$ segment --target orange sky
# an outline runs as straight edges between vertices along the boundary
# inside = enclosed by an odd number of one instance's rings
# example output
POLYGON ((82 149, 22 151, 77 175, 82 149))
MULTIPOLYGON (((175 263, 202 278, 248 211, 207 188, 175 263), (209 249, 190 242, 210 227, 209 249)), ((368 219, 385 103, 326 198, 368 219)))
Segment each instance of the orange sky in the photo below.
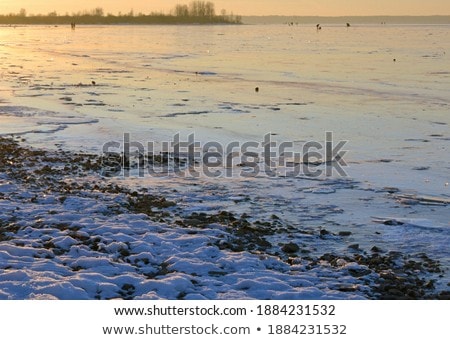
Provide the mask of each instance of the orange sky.
MULTIPOLYGON (((246 15, 310 15, 333 16, 360 15, 450 15, 450 0, 210 0, 216 4, 217 13, 224 8, 237 14, 246 15)), ((163 11, 167 13, 176 3, 187 3, 191 0, 82 0, 72 1, 50 0, 0 0, 0 13, 18 12, 22 8, 27 9, 28 13, 40 13, 45 14, 54 10, 61 14, 97 7, 102 7, 105 11, 116 14, 120 11, 129 12, 132 8, 135 13, 140 12, 163 11)))

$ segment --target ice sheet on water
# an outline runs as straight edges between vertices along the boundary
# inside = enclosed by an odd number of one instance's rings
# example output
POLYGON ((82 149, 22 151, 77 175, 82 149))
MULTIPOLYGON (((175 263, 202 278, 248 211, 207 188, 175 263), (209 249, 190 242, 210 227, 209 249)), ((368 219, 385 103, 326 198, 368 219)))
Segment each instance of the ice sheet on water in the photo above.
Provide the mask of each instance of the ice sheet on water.
POLYGON ((177 224, 152 221, 144 214, 126 212, 127 197, 118 195, 113 200, 106 194, 68 195, 63 205, 58 195, 43 196, 16 183, 0 182, 0 218, 1 232, 0 265, 9 279, 0 281, 0 297, 19 298, 59 297, 115 298, 119 297, 156 298, 358 298, 365 295, 348 271, 362 269, 340 260, 338 271, 327 263, 307 270, 301 258, 294 263, 280 249, 280 245, 292 242, 299 245, 301 257, 313 257, 323 250, 353 256, 348 246, 354 244, 367 251, 378 241, 386 250, 427 251, 448 263, 448 213, 446 205, 407 204, 382 188, 391 187, 402 195, 413 189, 419 197, 448 195, 448 168, 439 150, 447 150, 448 100, 446 82, 447 57, 421 58, 429 44, 447 42, 448 27, 428 27, 436 34, 430 37, 419 27, 406 27, 401 37, 391 34, 383 35, 375 28, 361 27, 358 36, 352 31, 329 28, 326 35, 300 31, 304 36, 297 45, 286 41, 285 27, 244 27, 187 27, 181 31, 175 27, 139 27, 140 39, 129 39, 130 27, 106 27, 104 33, 115 37, 99 43, 89 27, 78 35, 83 47, 73 42, 64 43, 64 49, 37 77, 28 71, 36 68, 36 60, 49 60, 61 31, 27 27, 27 39, 16 52, 16 36, 4 36, 10 52, 6 57, 15 73, 4 74, 7 88, 11 89, 11 103, 0 106, 0 134, 24 134, 45 146, 58 142, 67 147, 82 143, 99 153, 101 141, 122 140, 125 129, 142 142, 170 140, 177 131, 192 132, 203 142, 260 141, 267 132, 278 142, 291 141, 300 148, 309 140, 323 141, 324 132, 333 130, 337 139, 349 140, 347 174, 356 180, 335 179, 319 180, 288 172, 290 177, 269 178, 265 174, 252 178, 138 179, 138 187, 145 187, 178 203, 180 219, 195 213, 215 214, 222 210, 260 222, 282 220, 290 229, 266 237, 279 257, 220 249, 213 243, 233 237, 232 231, 216 222, 202 228, 181 227, 177 224), (202 51, 205 29, 226 32, 227 41, 220 38, 220 50, 202 51), (21 277, 33 283, 50 271, 56 275, 33 291, 22 287, 21 277), (340 281, 356 289, 354 294, 338 290, 340 281), (120 214, 111 214, 112 205, 123 207, 120 214), (370 216, 390 216, 374 224, 370 216), (381 56, 396 53, 397 62, 381 56), (88 58, 91 66, 84 68, 82 61, 88 58), (182 50, 172 41, 184 41, 182 50), (37 50, 35 37, 42 39, 37 50), (275 283, 272 290, 264 281, 275 283))
POLYGON ((68 126, 81 125, 88 125, 100 122, 98 118, 86 117, 82 115, 75 115, 72 113, 68 113, 45 110, 30 107, 18 106, 2 106, 0 108, 0 118, 2 122, 0 126, 0 135, 8 135, 12 134, 17 135, 54 134, 68 128, 68 126))
POLYGON ((374 222, 381 223, 386 225, 397 226, 403 225, 407 227, 416 228, 420 228, 429 229, 427 228, 436 229, 449 230, 450 225, 444 225, 437 223, 434 221, 429 219, 417 218, 392 217, 372 217, 374 222))

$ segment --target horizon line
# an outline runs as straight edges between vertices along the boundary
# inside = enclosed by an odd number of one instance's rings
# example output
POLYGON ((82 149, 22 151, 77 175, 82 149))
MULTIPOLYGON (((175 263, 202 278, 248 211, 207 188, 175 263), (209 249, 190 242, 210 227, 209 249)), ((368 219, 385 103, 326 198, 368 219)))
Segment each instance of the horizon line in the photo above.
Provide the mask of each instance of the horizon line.
POLYGON ((375 15, 338 15, 334 16, 330 15, 307 15, 293 14, 295 15, 289 14, 291 15, 283 14, 275 14, 271 15, 242 15, 242 17, 247 17, 251 16, 255 17, 319 17, 330 18, 353 17, 450 17, 450 14, 443 14, 421 15, 407 15, 409 14, 401 15, 392 15, 388 14, 384 15, 385 14, 375 15))

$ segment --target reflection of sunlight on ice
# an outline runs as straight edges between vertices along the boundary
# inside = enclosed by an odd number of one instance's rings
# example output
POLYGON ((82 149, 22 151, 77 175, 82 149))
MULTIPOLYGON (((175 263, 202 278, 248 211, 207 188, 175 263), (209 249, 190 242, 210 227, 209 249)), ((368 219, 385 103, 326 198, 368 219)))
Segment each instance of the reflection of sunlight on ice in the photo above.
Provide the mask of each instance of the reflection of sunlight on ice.
MULTIPOLYGON (((311 256, 322 255, 324 251, 352 256, 355 249, 370 250, 375 244, 386 251, 428 252, 448 264, 448 207, 412 197, 449 197, 448 161, 441 156, 448 153, 449 56, 438 52, 449 48, 448 27, 358 27, 351 30, 331 26, 317 35, 315 27, 243 26, 81 26, 72 32, 68 26, 0 28, 0 135, 16 134, 30 144, 51 149, 81 150, 100 154, 105 143, 115 141, 124 144, 124 134, 129 133, 132 141, 143 143, 154 142, 156 154, 179 132, 183 141, 192 132, 201 143, 262 142, 267 133, 276 143, 291 142, 300 153, 304 144, 311 141, 323 143, 326 131, 333 131, 333 146, 342 140, 349 141, 345 147, 348 177, 318 178, 295 176, 291 168, 304 159, 282 154, 285 162, 267 175, 262 165, 257 177, 244 177, 242 173, 253 168, 239 159, 239 152, 231 165, 221 169, 222 177, 206 176, 198 162, 199 178, 170 173, 166 176, 139 176, 138 169, 132 169, 130 177, 107 177, 108 182, 154 193, 177 203, 179 217, 201 212, 209 214, 227 211, 255 222, 281 220, 294 231, 266 236, 276 248, 282 243, 293 242, 308 250, 311 256)), ((172 260, 172 268, 194 268, 190 255, 197 261, 205 239, 221 232, 216 225, 192 235, 173 225, 167 227, 168 232, 159 233, 165 226, 149 228, 138 214, 119 215, 114 223, 109 215, 95 215, 95 205, 102 214, 109 209, 101 200, 108 197, 94 190, 95 198, 68 197, 56 220, 78 208, 82 217, 93 211, 91 218, 102 222, 93 231, 93 223, 85 222, 87 231, 105 233, 114 243, 125 230, 132 235, 142 227, 154 252, 154 239, 162 245, 158 266, 168 253, 179 257, 180 250, 168 236, 189 237, 190 256, 172 260)), ((42 207, 28 201, 16 214, 36 213, 42 207)), ((232 256, 247 258, 259 266, 261 261, 242 251, 232 256)), ((54 243, 67 250, 72 246, 69 238, 54 243)), ((90 263, 82 261, 74 265, 105 265, 103 259, 90 263)), ((299 282, 297 273, 283 278, 284 282, 299 282)), ((211 268, 206 257, 200 264, 205 273, 211 268)), ((15 188, 3 186, 4 193, 15 188)), ((11 204, 6 200, 0 200, 0 204, 11 204)))
MULTIPOLYGON (((224 143, 234 140, 258 141, 269 131, 280 141, 307 141, 323 139, 323 131, 334 131, 337 139, 349 140, 351 175, 372 181, 386 180, 405 185, 411 183, 404 178, 413 178, 425 190, 435 191, 447 181, 432 150, 445 148, 445 125, 430 125, 429 121, 449 124, 445 109, 449 105, 446 92, 448 80, 446 67, 449 56, 441 53, 447 48, 444 37, 447 33, 446 27, 358 27, 351 30, 331 27, 321 34, 304 25, 294 29, 276 25, 256 26, 238 26, 165 27, 157 26, 83 26, 73 32, 67 27, 21 27, 0 29, 4 61, 1 71, 2 82, 15 93, 11 99, 15 104, 100 120, 98 124, 74 125, 57 132, 54 137, 71 144, 85 128, 85 145, 98 150, 104 141, 121 139, 125 132, 131 133, 134 139, 145 142, 166 140, 179 131, 192 132, 202 141, 215 140, 224 143), (419 162, 427 163, 431 170, 424 177, 420 171, 411 171, 419 162), (440 179, 424 183, 423 178, 434 177, 440 179), (379 176, 380 170, 389 171, 389 176, 379 176), (389 158, 393 163, 377 162, 389 158), (427 135, 444 135, 441 139, 427 135), (414 147, 417 153, 407 152, 414 147), (431 142, 418 142, 428 138, 431 142)), ((24 124, 32 125, 34 121, 29 120, 24 124)))

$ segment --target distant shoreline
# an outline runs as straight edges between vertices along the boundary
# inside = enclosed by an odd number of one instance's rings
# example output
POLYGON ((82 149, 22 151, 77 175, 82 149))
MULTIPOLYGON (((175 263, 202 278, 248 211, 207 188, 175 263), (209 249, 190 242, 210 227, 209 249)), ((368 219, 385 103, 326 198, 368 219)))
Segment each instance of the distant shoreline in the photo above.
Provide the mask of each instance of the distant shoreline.
POLYGON ((229 25, 241 24, 241 17, 237 16, 189 16, 183 17, 168 15, 153 15, 131 16, 93 16, 91 15, 81 16, 15 16, 0 15, 0 25, 5 26, 30 25, 69 25, 73 24, 78 25, 165 25, 192 24, 204 25, 206 24, 229 25))
MULTIPOLYGON (((186 22, 172 23, 128 23, 125 22, 121 23, 76 23, 76 27, 81 26, 79 27, 86 26, 157 26, 161 25, 166 26, 183 26, 181 25, 190 26, 206 26, 210 25, 217 26, 241 26, 246 24, 240 23, 200 23, 194 22, 190 23, 186 22)), ((65 26, 69 26, 70 30, 71 23, 63 23, 59 24, 51 23, 38 23, 16 24, 5 24, 0 22, 0 28, 18 27, 37 26, 47 26, 54 27, 65 26)))
POLYGON ((389 16, 340 16, 336 17, 324 16, 243 16, 241 21, 245 24, 284 24, 282 23, 315 24, 319 23, 324 24, 340 24, 349 22, 355 24, 379 24, 383 23, 388 24, 446 24, 450 25, 450 15, 417 16, 389 16))
POLYGON ((226 18, 219 16, 205 18, 203 17, 179 17, 167 15, 155 16, 156 15, 130 17, 122 16, 110 16, 98 17, 88 16, 84 17, 62 16, 51 17, 47 16, 25 17, 0 15, 0 26, 39 25, 71 25, 72 22, 78 25, 221 25, 262 24, 285 24, 289 23, 301 25, 317 24, 317 23, 333 25, 338 25, 347 23, 356 24, 384 24, 388 25, 403 24, 450 25, 450 15, 420 16, 342 16, 338 17, 306 16, 244 16, 236 18, 226 18))

